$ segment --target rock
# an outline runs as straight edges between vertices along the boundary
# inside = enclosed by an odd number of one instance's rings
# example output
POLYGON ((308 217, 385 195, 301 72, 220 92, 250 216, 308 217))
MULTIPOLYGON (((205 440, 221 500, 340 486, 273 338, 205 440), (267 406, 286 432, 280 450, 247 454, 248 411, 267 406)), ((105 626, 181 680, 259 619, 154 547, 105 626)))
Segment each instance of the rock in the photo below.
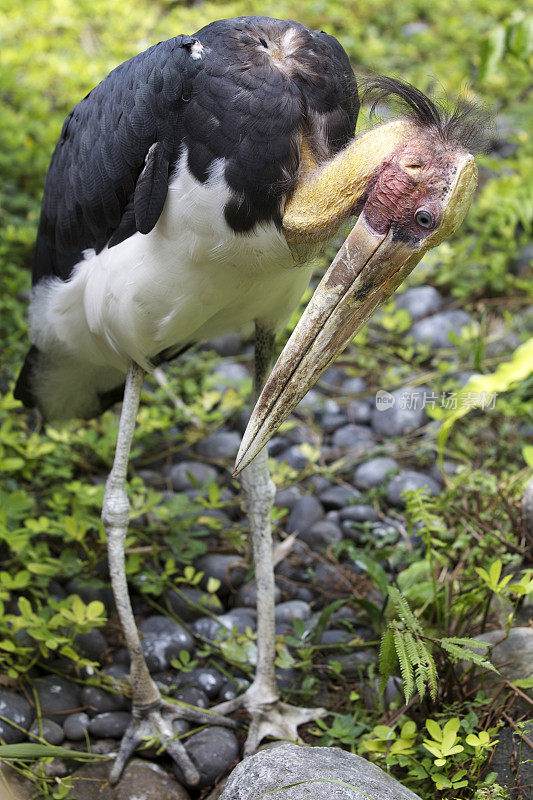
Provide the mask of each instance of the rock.
POLYGON ((76 712, 68 716, 67 716, 63 723, 63 728, 66 738, 70 741, 81 741, 85 740, 90 720, 88 714, 84 712, 76 712))
POLYGON ((81 705, 87 708, 88 712, 93 715, 104 712, 111 711, 120 711, 129 709, 129 702, 125 697, 118 693, 110 692, 95 686, 87 685, 82 688, 81 697, 81 705))
POLYGON ((423 473, 412 470, 404 470, 397 475, 389 482, 386 493, 387 501, 392 505, 402 508, 406 505, 403 495, 405 491, 427 487, 430 496, 434 496, 440 493, 441 488, 434 479, 423 473))
MULTIPOLYGON (((481 669, 476 671, 476 680, 488 696, 494 694, 502 684, 502 680, 514 681, 533 678, 533 628, 525 627, 511 628, 506 639, 504 630, 497 630, 478 635, 474 638, 495 645, 492 649, 491 663, 499 670, 500 675, 481 669), (498 645, 494 643, 501 641, 498 645)), ((514 707, 521 708, 526 713, 531 713, 531 705, 518 696, 514 707)), ((525 689, 520 689, 533 700, 533 688, 525 689)))
POLYGON ((213 339, 208 344, 217 354, 223 357, 236 356, 240 354, 243 348, 241 337, 238 334, 232 333, 227 334, 227 335, 213 339))
POLYGON ((217 619, 222 625, 230 631, 235 627, 239 633, 244 633, 248 627, 255 631, 256 623, 254 610, 248 607, 244 608, 235 607, 230 611, 223 615, 220 615, 217 619))
POLYGON ((402 436, 415 430, 427 422, 427 415, 425 410, 426 400, 429 390, 423 387, 406 387, 387 394, 387 403, 380 402, 380 395, 376 395, 376 405, 372 412, 372 428, 379 436, 402 436))
MULTIPOLYGON (((497 773, 496 783, 505 788, 509 791, 510 800, 524 800, 532 795, 523 793, 518 787, 523 787, 526 792, 533 786, 533 750, 521 736, 519 732, 515 732, 510 728, 504 728, 497 733, 498 741, 489 764, 488 771, 497 773)), ((533 741, 533 720, 525 723, 523 735, 533 741)))
POLYGON ((241 438, 240 434, 234 431, 218 430, 197 444, 195 449, 201 457, 212 459, 234 459, 239 449, 241 438))
MULTIPOLYGON (((189 737, 184 745, 188 754, 200 773, 200 780, 196 788, 203 788, 214 783, 216 779, 227 771, 239 757, 239 745, 236 735, 225 727, 214 726, 205 729, 189 737)), ((176 775, 182 783, 187 783, 179 767, 175 764, 173 768, 176 775)))
MULTIPOLYGON (((252 580, 240 587, 235 596, 235 600, 242 606, 246 606, 255 608, 257 604, 257 588, 255 580, 252 580)), ((274 596, 275 604, 281 600, 281 591, 278 585, 275 583, 274 592, 274 596)))
POLYGON ((360 678, 362 674, 366 672, 366 668, 377 661, 376 653, 372 651, 360 650, 335 656, 335 660, 341 664, 341 669, 340 674, 345 678, 360 678))
POLYGON ((345 376, 344 371, 339 367, 335 365, 331 365, 328 369, 324 371, 320 378, 320 382, 332 386, 342 386, 345 376))
POLYGON ((90 632, 77 635, 75 641, 76 644, 84 656, 95 661, 99 661, 104 652, 108 649, 108 645, 107 641, 101 632, 97 629, 93 629, 90 632))
POLYGON ((35 787, 33 783, 23 777, 6 763, 0 763, 0 796, 1 800, 34 800, 35 796, 35 787))
POLYGON ((327 510, 333 510, 343 508, 359 498, 361 496, 358 490, 349 486, 332 486, 321 493, 319 497, 322 504, 327 510))
POLYGON ((173 489, 178 492, 183 492, 207 484, 216 483, 217 477, 217 472, 214 467, 195 461, 184 461, 171 467, 169 474, 169 478, 173 489))
POLYGON ((223 609, 220 601, 216 594, 203 591, 194 587, 185 586, 181 588, 179 593, 173 590, 168 590, 164 596, 166 602, 172 612, 186 622, 189 622, 197 619, 208 611, 214 613, 218 613, 223 609))
POLYGON ((364 379, 357 377, 350 377, 343 382, 343 393, 350 393, 359 394, 366 391, 367 387, 366 381, 364 379))
POLYGON ((361 464, 357 467, 354 473, 354 482, 360 489, 367 489, 382 485, 389 476, 399 470, 399 466, 395 459, 388 457, 376 457, 361 464))
POLYGON ((92 736, 100 738, 121 738, 125 732, 131 720, 131 714, 128 712, 122 712, 105 712, 97 715, 89 722, 88 729, 92 736))
POLYGON ((432 286, 427 285, 425 286, 413 287, 395 296, 396 307, 407 311, 413 321, 421 318, 438 311, 442 305, 442 299, 438 291, 432 286))
POLYGON ((236 677, 232 679, 226 679, 220 691, 218 698, 219 702, 223 702, 233 699, 244 692, 250 684, 247 680, 243 678, 236 677))
POLYGON ((309 459, 302 451, 299 445, 292 445, 279 454, 278 459, 285 462, 295 470, 299 471, 304 469, 309 463, 309 459))
POLYGON ((343 522, 374 522, 380 519, 379 514, 373 506, 363 504, 361 505, 354 505, 343 508, 340 512, 340 520, 343 522))
POLYGON ((241 364, 229 361, 225 361, 216 367, 212 375, 213 387, 218 391, 223 392, 229 387, 238 387, 245 381, 251 379, 247 369, 241 364))
POLYGON ((278 796, 284 800, 357 800, 364 798, 375 800, 420 800, 420 798, 374 764, 339 748, 323 747, 306 747, 285 743, 271 749, 265 749, 243 760, 230 775, 220 800, 254 800, 268 796, 278 796))
POLYGON ((440 348, 449 348, 454 346, 450 338, 450 333, 460 335, 463 328, 472 323, 472 317, 466 311, 455 309, 438 313, 418 321, 411 328, 409 333, 417 343, 424 344, 429 344, 431 348, 435 349, 440 348))
POLYGON ((352 450, 363 451, 371 448, 374 444, 374 438, 370 429, 366 426, 353 424, 351 423, 336 430, 332 436, 332 447, 340 451, 352 450))
POLYGON ((199 688, 194 686, 190 686, 175 693, 174 697, 178 700, 200 708, 208 708, 209 702, 206 693, 199 688))
POLYGON ((146 760, 134 759, 128 763, 119 782, 113 787, 108 783, 109 773, 113 765, 113 761, 90 763, 86 764, 73 774, 73 784, 69 794, 71 800, 136 800, 189 800, 189 793, 157 764, 146 760))
POLYGON ((54 746, 58 746, 64 741, 65 735, 63 728, 61 725, 45 717, 40 720, 36 719, 31 726, 28 738, 32 741, 38 741, 44 739, 46 743, 54 746))
POLYGON ((277 491, 275 495, 274 504, 278 507, 285 508, 292 510, 296 502, 301 496, 301 492, 298 486, 294 485, 277 491))
POLYGON ((139 627, 140 632, 144 634, 141 643, 143 653, 150 671, 159 671, 164 670, 169 666, 172 659, 178 657, 181 651, 191 653, 194 649, 194 641, 190 634, 180 625, 168 617, 161 615, 153 615, 142 622, 139 627))
POLYGON ((244 583, 247 573, 247 569, 238 555, 226 554, 206 554, 197 560, 195 564, 196 568, 204 572, 205 576, 204 580, 210 577, 214 577, 220 581, 221 586, 218 591, 222 594, 230 592, 238 588, 244 583))
POLYGON ((323 518, 324 514, 324 510, 318 499, 311 495, 304 495, 295 502, 286 525, 287 534, 296 531, 303 532, 309 528, 314 523, 323 518))
POLYGON ((202 690, 210 700, 217 697, 226 679, 219 671, 213 668, 199 667, 190 672, 182 675, 179 680, 178 685, 182 687, 194 686, 202 690))
POLYGON ((308 544, 312 549, 321 550, 325 549, 331 545, 342 541, 343 535, 339 526, 332 521, 327 520, 321 520, 315 523, 305 531, 299 535, 300 539, 308 544))
POLYGON ((350 422, 361 425, 366 425, 370 424, 371 418, 371 404, 366 400, 355 400, 348 403, 347 408, 348 417, 350 422))
POLYGON ((514 275, 525 276, 530 271, 533 265, 533 243, 528 243, 519 252, 517 257, 511 263, 510 268, 514 275))
POLYGON ((220 636, 222 629, 221 624, 215 619, 214 618, 207 616, 196 619, 191 626, 196 635, 211 641, 220 636))
POLYGON ((291 600, 278 604, 275 608, 275 618, 276 622, 292 622, 296 619, 306 620, 311 617, 311 609, 308 603, 300 600, 291 600))
POLYGON ((0 738, 7 744, 13 744, 25 741, 26 737, 26 733, 29 729, 34 716, 34 710, 24 697, 18 694, 0 688, 0 717, 5 717, 6 720, 0 718, 0 738), (7 720, 11 721, 24 730, 19 730, 10 724, 7 720))
POLYGON ((33 686, 37 694, 41 714, 61 724, 68 714, 79 708, 81 704, 81 691, 77 684, 61 676, 46 676, 35 681, 33 686))

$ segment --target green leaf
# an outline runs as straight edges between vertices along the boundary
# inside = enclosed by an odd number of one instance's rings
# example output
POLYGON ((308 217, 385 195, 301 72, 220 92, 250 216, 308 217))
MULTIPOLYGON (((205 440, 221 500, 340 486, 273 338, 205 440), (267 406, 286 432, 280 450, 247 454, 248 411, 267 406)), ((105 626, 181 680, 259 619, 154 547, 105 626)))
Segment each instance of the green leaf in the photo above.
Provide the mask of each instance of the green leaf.
POLYGON ((394 629, 394 640, 396 652, 398 657, 403 684, 405 699, 407 703, 412 696, 414 689, 414 674, 413 667, 409 659, 406 648, 404 639, 401 631, 394 629))
POLYGON ((0 759, 13 760, 33 760, 39 758, 68 758, 78 760, 85 760, 89 761, 101 759, 108 759, 109 755, 102 755, 80 751, 68 750, 64 748, 34 743, 17 744, 0 745, 0 759))
POLYGON ((392 628, 387 628, 382 637, 380 646, 379 659, 379 668, 380 672, 379 687, 379 692, 381 696, 385 689, 388 680, 392 673, 397 661, 397 657, 394 638, 394 633, 392 628))

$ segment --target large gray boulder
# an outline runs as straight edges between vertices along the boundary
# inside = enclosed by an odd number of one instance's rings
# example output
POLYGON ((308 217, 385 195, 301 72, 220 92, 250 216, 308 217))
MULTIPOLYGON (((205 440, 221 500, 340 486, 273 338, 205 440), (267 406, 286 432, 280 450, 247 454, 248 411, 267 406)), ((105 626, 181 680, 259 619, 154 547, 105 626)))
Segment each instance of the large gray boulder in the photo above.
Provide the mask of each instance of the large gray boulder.
POLYGON ((220 800, 259 800, 267 795, 275 800, 364 800, 421 800, 418 796, 373 764, 360 757, 337 748, 308 747, 291 744, 284 744, 271 749, 263 750, 243 760, 230 775, 220 800))

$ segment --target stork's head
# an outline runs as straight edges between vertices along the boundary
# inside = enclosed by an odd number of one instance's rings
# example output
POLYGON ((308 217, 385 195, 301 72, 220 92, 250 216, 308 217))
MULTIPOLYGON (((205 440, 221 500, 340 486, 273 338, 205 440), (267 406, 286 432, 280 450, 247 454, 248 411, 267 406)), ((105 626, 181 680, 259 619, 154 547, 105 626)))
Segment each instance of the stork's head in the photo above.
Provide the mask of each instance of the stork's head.
POLYGON ((423 94, 412 87, 390 79, 381 79, 377 85, 382 96, 392 91, 403 96, 412 111, 409 116, 379 126, 356 141, 352 148, 369 163, 379 154, 352 205, 360 217, 323 278, 277 362, 253 410, 236 462, 236 473, 244 468, 267 442, 282 422, 367 320, 391 295, 418 263, 426 252, 454 233, 464 219, 472 200, 477 183, 477 167, 469 148, 474 130, 473 119, 462 110, 447 116, 423 94))

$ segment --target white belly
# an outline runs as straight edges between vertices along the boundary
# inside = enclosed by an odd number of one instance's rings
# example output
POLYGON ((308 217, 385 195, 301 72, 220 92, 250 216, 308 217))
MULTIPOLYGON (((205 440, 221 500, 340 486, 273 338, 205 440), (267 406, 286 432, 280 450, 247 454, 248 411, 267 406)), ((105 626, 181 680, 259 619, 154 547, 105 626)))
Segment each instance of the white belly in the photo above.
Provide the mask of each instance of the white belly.
MULTIPOLYGON (((69 405, 88 389, 88 375, 95 393, 120 383, 132 359, 149 371, 151 359, 167 349, 224 334, 257 319, 279 330, 289 316, 309 282, 311 266, 296 261, 285 240, 273 224, 262 226, 250 234, 235 235, 225 222, 223 210, 230 193, 223 177, 223 163, 218 163, 208 183, 201 184, 189 173, 184 155, 170 185, 163 212, 155 228, 147 236, 138 233, 122 243, 97 254, 89 250, 66 282, 56 279, 41 282, 34 290, 30 315, 32 340, 43 354, 48 354, 49 374, 40 376, 39 383, 48 396, 41 404, 50 408, 49 417, 71 416, 69 405)), ((87 410, 79 408, 74 415, 90 414, 94 400, 86 399, 87 410)))

